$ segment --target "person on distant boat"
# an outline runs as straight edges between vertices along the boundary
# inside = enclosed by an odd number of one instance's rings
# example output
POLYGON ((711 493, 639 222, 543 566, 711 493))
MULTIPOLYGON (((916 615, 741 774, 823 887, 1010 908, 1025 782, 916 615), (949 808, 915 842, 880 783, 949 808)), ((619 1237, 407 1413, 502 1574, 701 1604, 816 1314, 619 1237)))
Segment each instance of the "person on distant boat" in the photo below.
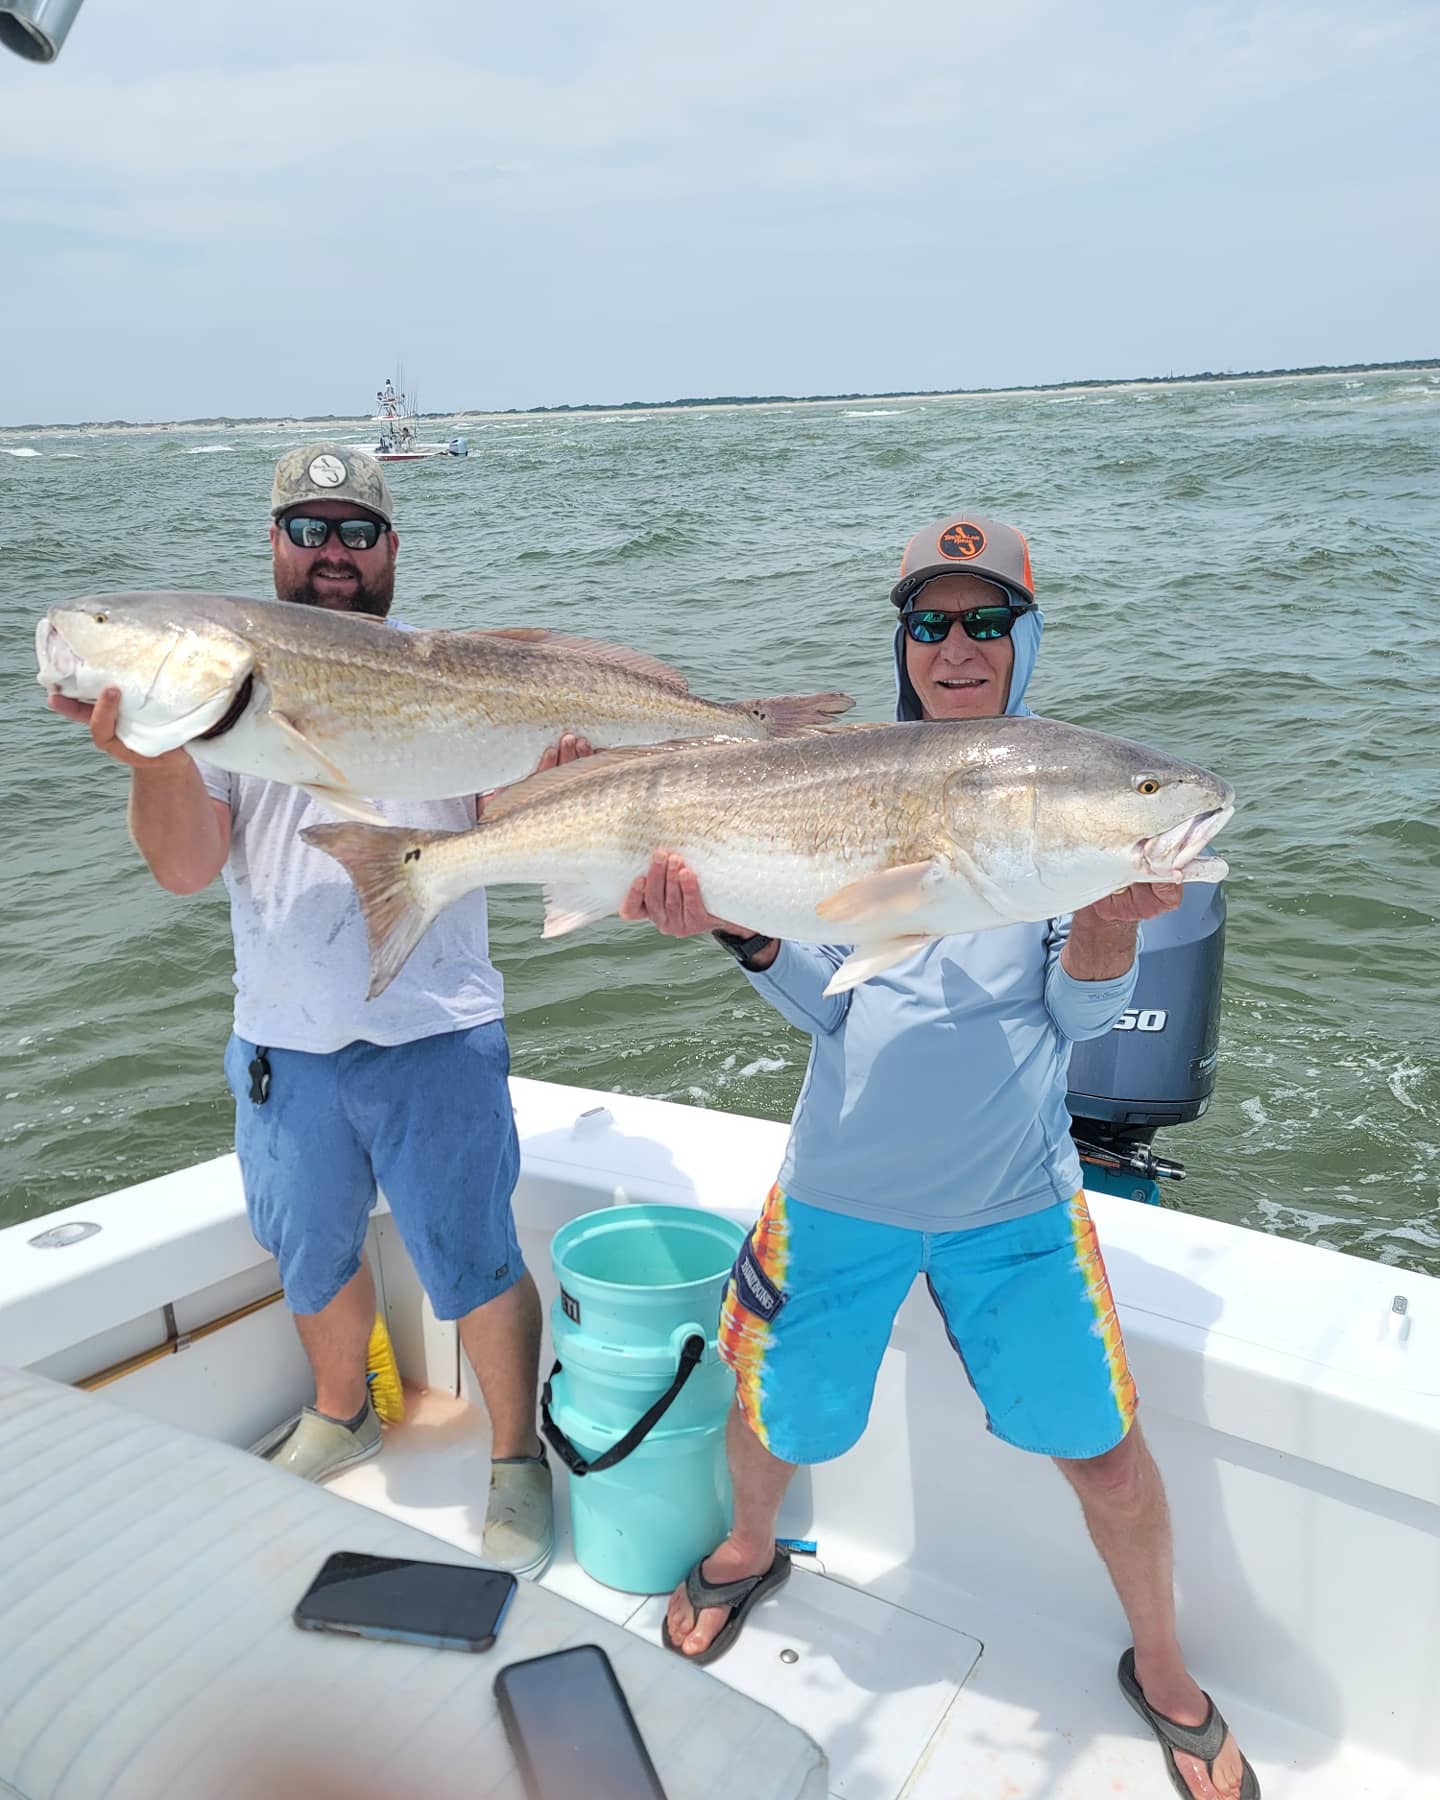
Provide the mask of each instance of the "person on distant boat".
MULTIPOLYGON (((676 937, 710 931, 736 957, 755 989, 813 1042, 782 1168, 733 1270, 723 1303, 719 1344, 738 1381, 727 1446, 734 1491, 734 1528, 671 1597, 663 1632, 668 1648, 704 1664, 730 1648, 752 1607, 787 1578, 790 1562, 774 1541, 779 1508, 796 1466, 838 1458, 862 1435, 895 1314, 922 1272, 993 1433, 1015 1447, 1052 1457, 1075 1491, 1134 1635, 1118 1670, 1123 1691, 1159 1738, 1175 1785, 1205 1800, 1258 1800, 1259 1785, 1217 1710, 1188 1673, 1176 1635, 1170 1521, 1160 1476, 1136 1421, 1137 1397, 1099 1245, 1087 1209, 1066 1103, 1070 1043, 1110 1031, 1132 998, 1140 922, 1179 905, 1181 887, 1138 884, 1061 919, 933 940, 908 960, 840 996, 822 993, 848 949, 777 941, 708 913, 693 870, 659 851, 620 909, 676 937)), ((893 590, 898 720, 952 720, 1022 713, 1042 634, 1026 539, 1013 527, 967 512, 933 522, 911 537, 893 590)))
MULTIPOLYGON (((254 1235, 273 1256, 315 1379, 316 1397, 268 1459, 306 1479, 321 1481, 378 1453, 382 1432, 367 1386, 367 1351, 378 1309, 364 1244, 378 1181, 437 1316, 457 1323, 492 1421, 492 1468, 483 1544, 485 1559, 520 1574, 539 1574, 553 1551, 551 1474, 536 1427, 541 1307, 517 1241, 510 1199, 519 1170, 500 977, 488 958, 486 895, 480 890, 449 910, 393 985, 376 1002, 363 1002, 368 947, 349 881, 333 860, 303 843, 300 829, 331 814, 298 788, 198 764, 183 750, 145 759, 115 736, 120 690, 110 688, 93 707, 52 696, 52 709, 89 723, 96 746, 132 770, 129 815, 132 837, 160 885, 177 895, 198 892, 222 872, 230 895, 235 954, 235 1027, 224 1060, 236 1107, 236 1146, 254 1235)), ((379 465, 365 453, 315 442, 280 458, 272 486, 270 535, 275 593, 280 601, 385 619, 391 611, 398 549, 391 496, 379 465)), ((481 802, 463 797, 387 808, 395 822, 452 831, 473 825, 481 802)), ((548 767, 589 749, 568 735, 541 760, 548 767)))

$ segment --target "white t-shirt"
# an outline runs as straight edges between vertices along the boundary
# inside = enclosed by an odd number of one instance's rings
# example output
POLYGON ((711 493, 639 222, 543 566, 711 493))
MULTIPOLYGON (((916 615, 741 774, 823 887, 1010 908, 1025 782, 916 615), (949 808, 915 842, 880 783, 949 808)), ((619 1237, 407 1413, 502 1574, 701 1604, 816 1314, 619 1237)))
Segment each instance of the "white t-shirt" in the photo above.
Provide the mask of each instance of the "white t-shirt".
MULTIPOLYGON (((500 1019, 503 1009, 503 978, 489 961, 486 895, 480 888, 450 906, 436 918, 394 980, 376 1000, 367 1002, 369 955, 365 928, 351 880, 337 861, 299 839, 305 825, 334 821, 335 815, 296 787, 199 764, 208 792, 231 809, 231 840, 223 876, 230 898, 236 965, 235 1030, 240 1037, 262 1046, 324 1054, 357 1040, 391 1046, 500 1019)), ((388 822, 429 829, 464 830, 475 823, 474 800, 461 797, 436 801, 375 803, 388 822)))

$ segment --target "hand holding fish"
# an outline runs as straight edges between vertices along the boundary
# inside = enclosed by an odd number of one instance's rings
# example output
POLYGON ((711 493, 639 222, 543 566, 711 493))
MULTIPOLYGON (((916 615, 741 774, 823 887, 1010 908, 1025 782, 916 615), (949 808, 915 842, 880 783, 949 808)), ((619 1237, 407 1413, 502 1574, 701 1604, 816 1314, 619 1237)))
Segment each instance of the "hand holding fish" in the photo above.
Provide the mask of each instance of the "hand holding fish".
POLYGON ((1136 957, 1138 924, 1180 906, 1181 884, 1134 883, 1073 912, 1069 939, 1062 953, 1062 965, 1076 980, 1110 980, 1125 974, 1136 957))
POLYGON ((556 743, 546 748, 539 759, 534 773, 538 773, 594 754, 594 748, 587 738, 571 732, 564 732, 556 743))
POLYGON ((182 748, 157 756, 143 756, 128 748, 116 731, 121 703, 121 693, 119 687, 106 687, 93 704, 67 697, 55 691, 46 696, 49 709, 64 717, 87 725, 97 748, 124 766, 151 768, 190 760, 182 748))
POLYGON ((1072 930, 1085 928, 1085 922, 1092 920, 1097 924, 1112 925, 1135 925, 1177 908, 1181 904, 1182 890, 1179 884, 1134 883, 1079 910, 1073 916, 1072 930))
POLYGON ((646 871, 634 879, 619 906, 619 917, 631 921, 647 919, 664 935, 683 937, 718 930, 745 937, 753 935, 750 929, 712 915, 704 905, 697 876, 680 856, 656 850, 646 871))

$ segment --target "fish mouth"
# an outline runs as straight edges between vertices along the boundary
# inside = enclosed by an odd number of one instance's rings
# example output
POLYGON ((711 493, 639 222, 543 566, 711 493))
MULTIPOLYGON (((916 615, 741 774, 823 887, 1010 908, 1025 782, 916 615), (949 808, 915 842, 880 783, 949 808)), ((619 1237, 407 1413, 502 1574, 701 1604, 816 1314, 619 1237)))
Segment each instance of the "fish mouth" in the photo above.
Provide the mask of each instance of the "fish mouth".
POLYGON ((1200 856, 1206 846, 1233 817, 1234 807, 1228 804, 1195 815, 1166 832, 1141 841, 1135 846, 1134 855, 1137 866, 1144 875, 1161 880, 1174 879, 1200 856))
POLYGON ((63 635, 47 616, 37 623, 36 632, 37 682, 53 693, 64 692, 67 681, 73 683, 84 665, 63 635))

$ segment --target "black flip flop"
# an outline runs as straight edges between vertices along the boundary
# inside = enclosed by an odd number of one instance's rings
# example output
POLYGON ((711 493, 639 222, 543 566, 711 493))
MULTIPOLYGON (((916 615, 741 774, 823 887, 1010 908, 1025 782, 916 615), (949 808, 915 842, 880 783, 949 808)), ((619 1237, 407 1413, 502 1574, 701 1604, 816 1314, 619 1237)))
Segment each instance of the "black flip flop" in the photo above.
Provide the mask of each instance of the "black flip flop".
POLYGON ((702 1575, 703 1556, 686 1576, 686 1592, 697 1615, 706 1608, 730 1606, 730 1615, 710 1644, 705 1649, 691 1655, 670 1638, 667 1619, 662 1619, 661 1634, 664 1646, 688 1663, 704 1665, 715 1661, 734 1644, 750 1611, 766 1597, 780 1588, 789 1577, 791 1566, 789 1553, 777 1546, 774 1561, 763 1574, 725 1583, 711 1583, 702 1575))
MULTIPOLYGON (((1122 1693, 1159 1740, 1165 1753, 1167 1772, 1176 1791, 1188 1800, 1193 1800, 1192 1792, 1179 1771, 1174 1754, 1176 1750, 1195 1757, 1203 1763, 1213 1783, 1214 1765, 1224 1745, 1229 1729, 1224 1718, 1209 1695, 1205 1695, 1209 1711, 1201 1726, 1188 1727, 1169 1719, 1149 1705, 1135 1677, 1134 1652, 1132 1647, 1121 1658, 1117 1673, 1122 1693)), ((1240 1800, 1260 1800, 1261 1791, 1257 1776, 1241 1752, 1242 1772, 1240 1800)))

